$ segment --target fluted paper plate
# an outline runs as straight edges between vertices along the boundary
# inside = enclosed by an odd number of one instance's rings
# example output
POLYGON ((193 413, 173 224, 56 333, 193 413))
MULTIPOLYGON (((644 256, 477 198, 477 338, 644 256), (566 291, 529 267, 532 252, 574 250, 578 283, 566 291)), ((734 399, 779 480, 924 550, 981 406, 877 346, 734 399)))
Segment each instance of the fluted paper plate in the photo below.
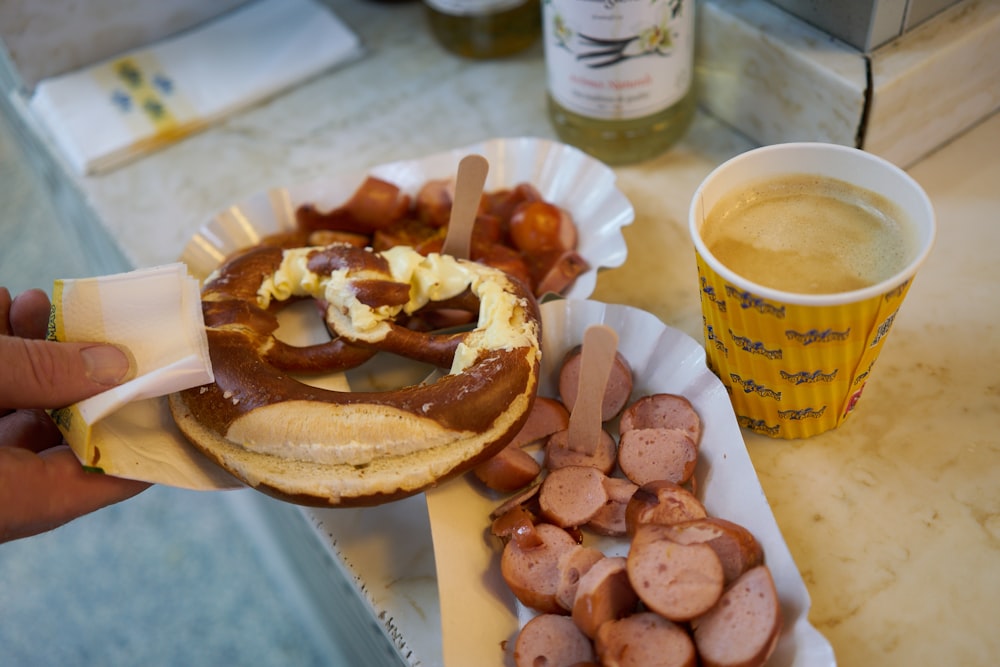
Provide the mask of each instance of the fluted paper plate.
POLYGON ((254 245, 265 235, 295 228, 294 211, 302 204, 311 203, 323 211, 345 203, 369 174, 384 179, 414 195, 428 179, 454 178, 460 158, 472 153, 484 156, 490 164, 485 190, 489 192, 527 182, 535 186, 547 200, 563 207, 572 214, 579 231, 579 252, 591 268, 579 277, 563 296, 574 298, 586 298, 594 291, 598 270, 620 266, 626 260, 627 250, 621 230, 634 220, 634 208, 615 185, 615 174, 608 166, 573 147, 546 139, 522 137, 493 139, 420 158, 383 164, 364 171, 333 175, 305 183, 258 193, 222 211, 204 225, 184 248, 181 258, 194 276, 203 279, 227 256, 236 250, 254 245))
MULTIPOLYGON (((420 496, 374 508, 344 509, 305 509, 320 539, 355 581, 406 663, 414 667, 425 665, 511 667, 516 631, 535 614, 517 603, 499 573, 500 542, 489 535, 489 514, 505 497, 487 490, 469 473, 435 489, 437 510, 429 522, 420 496), (453 610, 459 597, 461 614, 447 618, 444 610, 453 610)), ((603 322, 618 332, 620 350, 634 372, 633 400, 645 394, 664 392, 685 395, 692 403, 704 422, 697 472, 699 494, 709 513, 741 524, 753 532, 762 546, 777 587, 784 615, 784 627, 768 667, 836 667, 836 660, 828 640, 809 623, 810 598, 758 480, 724 385, 706 368, 704 348, 688 335, 668 326, 651 313, 632 307, 588 300, 558 299, 543 304, 543 356, 540 395, 556 397, 559 363, 568 350, 581 343, 587 326, 603 322)), ((588 534, 586 540, 609 555, 625 555, 627 541, 588 534)))
MULTIPOLYGON (((626 357, 635 377, 631 400, 653 393, 671 393, 685 396, 698 412, 704 424, 696 473, 701 499, 708 513, 743 525, 753 533, 761 545, 775 581, 784 614, 784 627, 774 654, 767 664, 771 667, 832 667, 836 664, 830 643, 808 621, 810 597, 773 515, 750 458, 725 386, 706 366, 704 348, 688 335, 668 326, 652 314, 636 308, 593 301, 555 301, 543 305, 543 360, 540 393, 556 397, 559 366, 565 352, 582 343, 583 333, 591 324, 603 323, 619 333, 619 351, 626 357)), ((594 538, 593 543, 609 555, 627 555, 627 542, 618 538, 594 538)), ((518 610, 522 624, 534 614, 522 607, 518 610)))

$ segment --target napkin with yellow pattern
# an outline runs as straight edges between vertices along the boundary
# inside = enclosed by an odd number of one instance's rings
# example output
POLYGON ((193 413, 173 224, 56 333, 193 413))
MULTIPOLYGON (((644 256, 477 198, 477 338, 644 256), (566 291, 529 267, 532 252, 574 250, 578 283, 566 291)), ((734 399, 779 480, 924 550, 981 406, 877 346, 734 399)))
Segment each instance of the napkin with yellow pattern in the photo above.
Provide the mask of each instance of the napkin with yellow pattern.
POLYGON ((185 264, 177 263, 119 274, 73 280, 57 280, 54 285, 48 338, 60 341, 108 342, 124 346, 133 356, 134 376, 122 384, 90 398, 52 413, 63 435, 82 463, 92 470, 117 476, 192 489, 236 488, 242 485, 192 447, 174 425, 165 397, 171 393, 214 381, 201 307, 199 282, 188 274, 185 264))

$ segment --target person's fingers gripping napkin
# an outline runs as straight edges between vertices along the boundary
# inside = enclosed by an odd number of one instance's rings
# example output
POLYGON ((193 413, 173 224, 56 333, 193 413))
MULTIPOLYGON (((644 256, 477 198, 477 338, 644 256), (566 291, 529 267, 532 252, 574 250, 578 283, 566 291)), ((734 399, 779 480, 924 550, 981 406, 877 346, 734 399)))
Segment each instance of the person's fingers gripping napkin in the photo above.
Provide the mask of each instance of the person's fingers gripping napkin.
POLYGON ((228 488, 240 485, 190 446, 176 429, 164 397, 180 390, 214 381, 201 307, 199 286, 180 262, 159 267, 95 278, 56 281, 53 292, 49 337, 58 341, 112 342, 129 351, 133 357, 134 377, 98 395, 53 412, 53 416, 71 447, 85 466, 108 474, 187 488, 228 488))

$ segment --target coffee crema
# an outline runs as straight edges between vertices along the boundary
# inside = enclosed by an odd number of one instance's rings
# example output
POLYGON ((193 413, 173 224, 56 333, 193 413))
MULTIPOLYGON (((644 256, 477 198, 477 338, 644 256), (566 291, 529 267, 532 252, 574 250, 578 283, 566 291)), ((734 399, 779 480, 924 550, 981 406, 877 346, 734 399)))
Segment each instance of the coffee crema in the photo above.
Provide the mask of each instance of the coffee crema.
POLYGON ((857 290, 882 282, 903 270, 916 254, 916 231, 900 207, 879 194, 837 179, 805 174, 793 174, 768 179, 745 187, 723 197, 707 214, 700 231, 707 248, 726 267, 752 282, 781 291, 805 294, 831 294, 857 290))

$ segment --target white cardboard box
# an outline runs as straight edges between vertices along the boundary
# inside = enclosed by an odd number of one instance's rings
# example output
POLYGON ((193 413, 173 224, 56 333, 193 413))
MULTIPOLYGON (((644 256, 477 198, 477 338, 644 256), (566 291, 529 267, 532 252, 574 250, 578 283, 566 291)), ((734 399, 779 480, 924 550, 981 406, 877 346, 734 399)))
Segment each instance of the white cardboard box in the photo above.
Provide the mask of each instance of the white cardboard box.
POLYGON ((1000 108, 1000 62, 994 46, 1000 38, 1000 3, 990 0, 963 0, 913 30, 867 54, 771 4, 741 0, 703 0, 700 4, 697 75, 702 107, 760 144, 805 140, 824 141, 863 148, 906 167, 1000 108))

